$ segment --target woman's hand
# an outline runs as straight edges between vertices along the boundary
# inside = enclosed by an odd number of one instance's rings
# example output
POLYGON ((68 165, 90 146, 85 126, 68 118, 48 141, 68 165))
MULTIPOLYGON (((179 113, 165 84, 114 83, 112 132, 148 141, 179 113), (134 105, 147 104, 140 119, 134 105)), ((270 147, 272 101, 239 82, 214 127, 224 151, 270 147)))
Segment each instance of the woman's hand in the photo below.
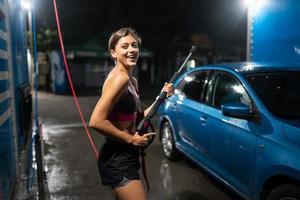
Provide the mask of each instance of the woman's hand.
POLYGON ((168 83, 166 82, 163 87, 161 91, 162 92, 166 92, 167 93, 167 97, 169 97, 173 95, 174 93, 174 88, 172 83, 168 83))
MULTIPOLYGON (((173 95, 174 93, 174 88, 172 83, 168 83, 166 82, 161 90, 161 94, 162 92, 166 92, 167 94, 166 98, 167 97, 169 97, 173 95)), ((157 96, 155 102, 144 111, 144 116, 148 116, 147 115, 152 108, 153 106, 160 96, 157 96)))
POLYGON ((133 136, 132 134, 131 144, 135 146, 143 146, 147 145, 150 139, 150 137, 156 135, 156 133, 154 132, 147 133, 141 136, 140 136, 138 132, 136 132, 133 136))

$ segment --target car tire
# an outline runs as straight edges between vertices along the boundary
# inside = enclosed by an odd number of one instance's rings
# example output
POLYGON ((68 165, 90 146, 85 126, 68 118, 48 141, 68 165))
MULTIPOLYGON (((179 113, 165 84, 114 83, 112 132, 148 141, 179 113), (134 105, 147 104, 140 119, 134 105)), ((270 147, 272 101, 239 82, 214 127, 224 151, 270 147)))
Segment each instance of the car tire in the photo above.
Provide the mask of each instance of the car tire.
POLYGON ((267 198, 267 200, 300 200, 300 186, 288 184, 283 184, 273 189, 270 193, 267 198))
POLYGON ((171 126, 168 121, 165 121, 162 126, 160 130, 161 139, 163 150, 164 155, 170 160, 173 161, 179 160, 180 156, 180 154, 178 150, 175 145, 174 136, 171 126))

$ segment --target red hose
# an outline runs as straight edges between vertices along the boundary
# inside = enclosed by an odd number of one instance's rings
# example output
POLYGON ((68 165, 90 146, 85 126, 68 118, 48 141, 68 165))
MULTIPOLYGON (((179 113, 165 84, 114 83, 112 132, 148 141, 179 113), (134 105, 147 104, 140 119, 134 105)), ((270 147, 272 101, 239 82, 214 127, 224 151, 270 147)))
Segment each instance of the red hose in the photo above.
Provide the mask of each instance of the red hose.
POLYGON ((98 158, 98 151, 93 141, 90 133, 84 118, 78 101, 74 88, 69 69, 65 53, 64 45, 60 27, 58 11, 57 10, 56 0, 53 0, 55 12, 56 20, 57 27, 61 50, 65 67, 67 74, 69 83, 75 103, 81 119, 83 125, 88 138, 91 145, 94 151, 96 158, 98 158))

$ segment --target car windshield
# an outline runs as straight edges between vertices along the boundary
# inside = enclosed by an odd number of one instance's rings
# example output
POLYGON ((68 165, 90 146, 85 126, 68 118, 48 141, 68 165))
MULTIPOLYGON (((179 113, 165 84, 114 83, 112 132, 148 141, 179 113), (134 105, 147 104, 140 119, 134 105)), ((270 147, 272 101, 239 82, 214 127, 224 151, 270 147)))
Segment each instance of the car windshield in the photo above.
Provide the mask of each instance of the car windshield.
POLYGON ((259 74, 248 74, 247 78, 260 98, 271 113, 276 116, 283 119, 290 120, 300 119, 300 71, 286 71, 282 72, 270 72, 259 74))

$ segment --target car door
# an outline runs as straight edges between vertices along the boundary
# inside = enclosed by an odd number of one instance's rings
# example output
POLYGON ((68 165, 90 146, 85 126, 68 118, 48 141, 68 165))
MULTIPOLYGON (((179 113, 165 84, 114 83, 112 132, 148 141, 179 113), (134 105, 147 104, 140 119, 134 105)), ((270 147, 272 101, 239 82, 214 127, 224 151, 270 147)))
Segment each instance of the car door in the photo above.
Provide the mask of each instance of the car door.
POLYGON ((215 162, 217 173, 233 186, 244 194, 250 195, 254 179, 254 166, 255 146, 257 138, 256 132, 257 128, 257 123, 241 119, 224 116, 221 111, 221 106, 226 103, 242 103, 247 105, 253 109, 253 104, 247 92, 239 80, 233 75, 226 72, 216 71, 213 76, 213 80, 209 90, 209 104, 215 112, 212 111, 208 118, 210 122, 211 137, 210 138, 211 147, 210 151, 215 162))
POLYGON ((210 71, 206 70, 200 70, 189 74, 184 78, 175 91, 179 96, 178 101, 176 107, 176 112, 180 114, 178 114, 176 123, 178 127, 178 133, 183 141, 183 145, 184 151, 188 152, 188 155, 191 156, 197 160, 207 163, 203 158, 208 158, 211 156, 206 155, 208 146, 207 140, 208 138, 204 136, 210 131, 206 128, 205 123, 201 118, 203 110, 204 103, 207 84, 210 73, 210 71))

